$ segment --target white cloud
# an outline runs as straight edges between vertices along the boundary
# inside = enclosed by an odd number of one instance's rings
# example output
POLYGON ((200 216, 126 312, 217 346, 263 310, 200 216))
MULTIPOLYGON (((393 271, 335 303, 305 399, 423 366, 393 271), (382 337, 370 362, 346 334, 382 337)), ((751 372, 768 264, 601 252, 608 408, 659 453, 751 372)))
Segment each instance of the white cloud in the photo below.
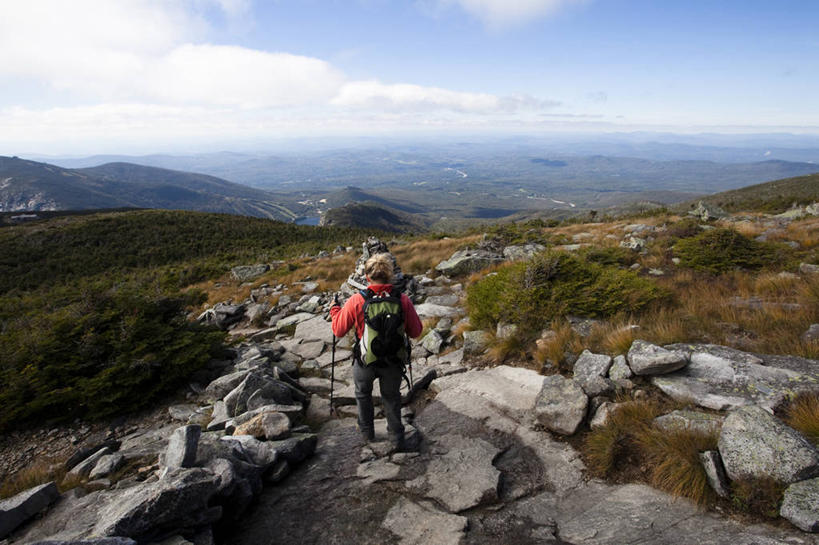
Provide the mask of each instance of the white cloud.
POLYGON ((551 15, 568 6, 584 3, 588 0, 436 0, 439 6, 446 7, 457 5, 470 14, 478 19, 491 28, 503 28, 520 24, 551 15))
POLYGON ((447 110, 458 112, 490 113, 495 112, 512 112, 522 109, 540 109, 556 106, 555 102, 543 101, 527 96, 500 97, 492 94, 461 92, 441 88, 408 84, 384 84, 373 80, 350 82, 344 85, 337 96, 330 102, 334 105, 368 110, 411 111, 447 110))

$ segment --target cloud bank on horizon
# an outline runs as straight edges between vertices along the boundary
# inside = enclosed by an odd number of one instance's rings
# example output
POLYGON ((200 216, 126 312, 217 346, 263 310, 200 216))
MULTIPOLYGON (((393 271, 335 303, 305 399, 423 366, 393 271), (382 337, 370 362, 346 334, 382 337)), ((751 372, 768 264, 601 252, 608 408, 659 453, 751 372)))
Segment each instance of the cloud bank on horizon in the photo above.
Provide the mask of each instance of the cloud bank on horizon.
MULTIPOLYGON (((572 51, 571 35, 582 33, 583 17, 599 7, 590 0, 419 0, 409 8, 393 2, 357 2, 339 15, 319 0, 264 2, 248 0, 29 0, 25 2, 5 1, 0 26, 0 146, 45 152, 101 149, 108 145, 143 147, 181 139, 192 143, 263 139, 270 136, 357 133, 419 129, 464 130, 595 130, 644 126, 743 125, 741 118, 713 119, 694 111, 661 111, 662 96, 651 96, 636 82, 629 99, 611 99, 627 95, 629 87, 618 79, 604 44, 572 51), (374 17, 362 27, 374 29, 373 35, 347 36, 344 43, 335 43, 331 34, 365 15, 374 17), (335 52, 364 43, 365 56, 348 62, 335 52), (394 20, 396 36, 376 34, 385 22, 374 18, 376 12, 394 20), (539 23, 549 25, 556 42, 541 42, 539 23), (286 35, 298 23, 302 26, 289 42, 286 35), (597 55, 600 64, 577 68, 597 55), (405 36, 417 37, 417 43, 401 43, 405 36)), ((768 110, 762 118, 764 126, 819 125, 817 108, 806 115, 768 110)))

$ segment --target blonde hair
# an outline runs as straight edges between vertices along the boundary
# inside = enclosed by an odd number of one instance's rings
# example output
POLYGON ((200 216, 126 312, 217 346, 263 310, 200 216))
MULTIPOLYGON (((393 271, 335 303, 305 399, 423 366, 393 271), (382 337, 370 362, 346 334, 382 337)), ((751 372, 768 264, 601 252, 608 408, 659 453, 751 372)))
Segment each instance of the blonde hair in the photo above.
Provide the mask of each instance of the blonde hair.
POLYGON ((365 264, 365 273, 371 280, 385 284, 391 282, 393 275, 393 259, 391 254, 387 253, 378 253, 369 258, 365 264))

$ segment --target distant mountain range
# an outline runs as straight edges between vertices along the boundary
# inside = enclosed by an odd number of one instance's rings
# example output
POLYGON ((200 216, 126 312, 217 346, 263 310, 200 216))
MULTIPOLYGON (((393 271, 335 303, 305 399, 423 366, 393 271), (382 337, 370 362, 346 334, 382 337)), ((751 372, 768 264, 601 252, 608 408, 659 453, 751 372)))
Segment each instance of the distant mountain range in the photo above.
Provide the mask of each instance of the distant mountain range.
POLYGON ((300 214, 300 207, 278 201, 277 196, 268 192, 234 183, 211 176, 124 163, 111 163, 91 168, 72 169, 11 157, 0 157, 0 212, 56 210, 74 210, 133 207, 144 208, 193 210, 234 214, 290 221, 300 214))

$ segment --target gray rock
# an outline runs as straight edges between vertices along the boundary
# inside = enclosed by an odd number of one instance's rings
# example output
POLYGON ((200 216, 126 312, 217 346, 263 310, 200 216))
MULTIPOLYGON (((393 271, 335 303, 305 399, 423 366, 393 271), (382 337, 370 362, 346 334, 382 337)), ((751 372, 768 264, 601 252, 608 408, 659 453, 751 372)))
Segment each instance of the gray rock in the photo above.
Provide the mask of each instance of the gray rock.
POLYGON ((719 450, 727 473, 731 480, 771 477, 783 483, 792 483, 819 475, 819 451, 800 434, 787 426, 762 408, 757 406, 747 406, 732 411, 725 420, 719 438, 719 450))
POLYGON ((421 342, 421 345, 429 352, 433 354, 437 354, 440 352, 444 342, 444 340, 439 332, 433 329, 425 336, 421 342))
POLYGON ((255 265, 238 266, 231 268, 231 278, 239 282, 246 282, 255 279, 270 270, 269 264, 257 264, 255 265))
POLYGON ((478 355, 484 353, 488 347, 489 339, 489 334, 484 331, 476 330, 478 331, 464 331, 463 336, 464 341, 463 348, 463 355, 478 355))
POLYGON ((688 212, 688 214, 697 218, 701 221, 706 222, 726 217, 728 214, 718 206, 703 201, 699 201, 696 207, 688 212))
POLYGON ((321 304, 321 297, 317 295, 309 297, 303 302, 299 304, 296 308, 297 311, 302 312, 307 312, 314 313, 320 308, 321 304))
POLYGON ((501 339, 505 339, 510 338, 517 334, 519 327, 515 324, 505 324, 501 322, 497 324, 496 331, 496 338, 501 339))
POLYGON ((262 406, 244 413, 226 422, 223 427, 226 433, 232 434, 237 427, 249 421, 257 416, 266 412, 278 412, 286 415, 290 419, 291 424, 301 417, 304 411, 302 403, 295 403, 290 405, 271 404, 262 406))
POLYGON ((802 340, 807 343, 814 343, 819 341, 819 324, 811 324, 809 328, 805 332, 802 336, 802 340))
POLYGON ((324 341, 312 341, 299 344, 293 347, 292 352, 296 354, 303 359, 315 359, 319 357, 324 350, 325 346, 324 341))
POLYGON ((431 505, 415 503, 405 497, 401 496, 388 512, 382 523, 382 527, 388 530, 398 538, 401 545, 458 545, 463 538, 468 524, 468 518, 440 512, 431 505))
POLYGON ((458 349, 443 355, 439 355, 439 364, 445 364, 459 366, 463 363, 464 351, 462 347, 458 349))
POLYGON ((780 515, 788 520, 803 531, 815 533, 819 532, 819 477, 791 484, 785 491, 783 502, 780 509, 780 515))
POLYGON ((816 391, 819 378, 819 370, 808 371, 804 374, 792 370, 761 365, 762 360, 754 355, 711 345, 693 345, 689 365, 683 369, 667 375, 652 377, 652 383, 672 398, 682 401, 693 401, 700 406, 716 410, 724 410, 754 404, 770 408, 780 405, 785 398, 799 391, 816 391))
POLYGON ((595 429, 600 428, 606 425, 609 416, 616 408, 618 404, 613 403, 605 400, 596 410, 593 417, 590 421, 590 428, 595 429))
POLYGON ((34 542, 29 542, 29 545, 137 545, 137 542, 132 539, 124 537, 118 537, 113 537, 96 538, 80 539, 51 539, 41 540, 34 542))
POLYGON ((207 399, 212 400, 217 400, 221 399, 227 394, 238 386, 245 378, 248 374, 248 371, 242 370, 222 376, 214 380, 206 387, 205 392, 207 399))
POLYGON ((42 511, 58 498, 60 494, 54 481, 24 491, 4 500, 0 501, 0 539, 4 538, 22 524, 42 511))
POLYGON ((107 477, 119 469, 124 465, 125 461, 124 455, 120 453, 114 453, 101 457, 89 474, 89 480, 95 480, 107 477))
POLYGON ((508 260, 521 260, 531 258, 536 254, 544 251, 546 247, 540 244, 534 243, 528 243, 523 245, 513 245, 505 247, 503 251, 503 257, 508 260))
POLYGON ((688 364, 688 358, 687 354, 681 351, 674 351, 668 350, 641 340, 635 340, 628 352, 628 360, 631 370, 638 375, 655 375, 669 373, 680 369, 688 364))
POLYGON ((400 466, 392 463, 386 458, 378 458, 380 459, 369 460, 359 464, 356 472, 356 476, 363 480, 363 484, 367 486, 376 482, 385 481, 398 480, 400 472, 400 466))
POLYGON ((68 473, 70 476, 82 478, 87 478, 91 471, 102 457, 111 453, 111 450, 107 447, 103 447, 92 454, 84 460, 72 468, 68 473))
POLYGON ((292 465, 297 465, 308 457, 312 456, 316 449, 318 436, 310 433, 298 433, 287 439, 276 441, 269 441, 268 444, 275 449, 277 453, 285 459, 292 465))
POLYGON ((458 305, 460 301, 460 296, 456 294, 450 294, 452 293, 444 295, 436 295, 430 296, 425 299, 425 303, 433 305, 437 305, 451 307, 458 305))
POLYGON ((291 389, 284 383, 258 370, 252 370, 236 388, 226 395, 224 399, 227 411, 230 416, 236 416, 260 406, 273 403, 285 405, 293 404, 293 394, 291 389), (251 407, 250 401, 255 398, 257 406, 251 407))
POLYGON ((623 240, 620 244, 621 247, 633 250, 638 252, 644 249, 646 244, 646 240, 642 238, 630 236, 623 240))
POLYGON ((537 398, 535 406, 535 413, 538 423, 549 430, 564 435, 572 435, 576 432, 586 415, 588 404, 588 398, 579 384, 575 380, 565 378, 559 375, 553 375, 544 378, 542 389, 537 398))
POLYGON ((482 439, 454 434, 440 439, 437 446, 446 450, 445 454, 433 457, 429 463, 425 474, 407 483, 408 488, 420 490, 425 496, 436 500, 447 508, 450 512, 455 513, 474 507, 497 502, 499 481, 501 473, 491 464, 500 451, 482 439), (469 471, 462 470, 469 467, 469 471))
POLYGON ((279 330, 296 325, 300 323, 311 319, 316 317, 315 314, 303 312, 298 312, 300 313, 290 315, 285 318, 283 318, 276 322, 276 329, 279 330))
POLYGON ((198 410, 199 406, 195 404, 180 404, 168 407, 169 416, 174 420, 185 422, 198 410))
POLYGON ((201 428, 196 425, 187 425, 178 428, 171 434, 166 452, 165 461, 165 465, 170 469, 185 468, 193 466, 196 459, 198 444, 201 433, 201 428))
POLYGON ((675 410, 668 414, 660 416, 654 419, 654 425, 658 428, 665 431, 684 430, 689 430, 698 432, 704 434, 715 434, 719 433, 724 420, 723 416, 696 411, 684 410, 675 410))
POLYGON ((504 261, 503 257, 495 253, 482 250, 463 250, 455 252, 449 259, 443 261, 436 266, 436 270, 448 276, 456 276, 468 274, 479 271, 490 266, 504 261))
POLYGON ((200 322, 211 324, 222 329, 226 329, 242 320, 244 316, 245 308, 244 304, 237 305, 222 303, 217 303, 214 307, 203 312, 197 319, 200 322))
POLYGON ((799 272, 806 275, 810 275, 819 273, 819 265, 806 263, 800 263, 799 268, 799 272))
POLYGON ((609 369, 608 375, 610 379, 615 381, 625 379, 630 379, 633 375, 632 369, 628 366, 626 358, 622 355, 619 355, 614 358, 611 366, 609 369))
POLYGON ((699 454, 699 457, 707 477, 708 483, 718 496, 725 498, 730 497, 730 484, 725 471, 719 452, 715 451, 707 451, 699 454))
POLYGON ((315 341, 331 341, 333 336, 330 323, 324 320, 323 316, 317 316, 299 323, 296 328, 293 338, 300 339, 304 342, 315 341))
MULTIPOLYGON (((346 362, 345 365, 349 365, 349 360, 352 358, 353 354, 351 350, 337 348, 335 352, 335 360, 337 367, 341 362, 346 362)), ((323 368, 331 365, 333 360, 333 355, 331 350, 327 350, 320 356, 316 360, 319 366, 323 368)))
POLYGON ((310 281, 301 283, 301 289, 302 293, 311 293, 318 289, 319 285, 317 282, 310 281))
POLYGON ((589 397, 595 397, 614 390, 614 385, 610 380, 605 377, 612 363, 612 359, 610 356, 601 354, 594 354, 585 349, 574 364, 574 379, 589 397))
POLYGON ((211 431, 224 429, 225 424, 231 418, 227 411, 226 404, 220 400, 215 403, 211 417, 211 421, 207 424, 207 431, 211 431))
POLYGON ((441 305, 430 303, 425 303, 415 306, 416 312, 420 318, 432 318, 453 317, 459 314, 460 310, 454 307, 441 305))
POLYGON ((167 529, 184 527, 188 521, 200 521, 199 515, 207 512, 209 499, 217 492, 219 479, 210 471, 199 468, 171 470, 165 478, 155 482, 125 489, 107 497, 111 499, 96 515, 97 521, 92 535, 105 536, 124 536, 141 540, 167 529))
POLYGON ((271 468, 279 458, 279 454, 270 442, 261 441, 250 435, 235 435, 222 437, 221 440, 239 442, 252 463, 260 468, 264 472, 271 468))

